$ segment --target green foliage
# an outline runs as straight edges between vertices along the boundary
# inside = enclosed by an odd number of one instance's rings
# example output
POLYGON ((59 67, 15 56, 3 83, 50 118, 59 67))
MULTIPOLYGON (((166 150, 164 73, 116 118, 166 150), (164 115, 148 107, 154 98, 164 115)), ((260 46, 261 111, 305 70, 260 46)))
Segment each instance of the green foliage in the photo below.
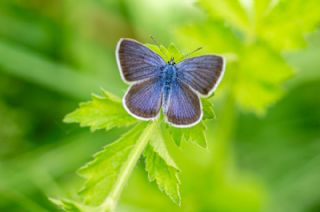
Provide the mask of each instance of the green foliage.
POLYGON ((167 48, 165 46, 161 45, 158 46, 154 44, 146 44, 146 46, 155 52, 162 57, 165 61, 169 61, 172 58, 176 59, 175 60, 175 62, 180 62, 184 55, 177 49, 177 47, 172 43, 171 42, 167 48))
POLYGON ((216 117, 215 112, 214 112, 212 103, 208 100, 210 99, 203 99, 201 100, 202 104, 203 118, 203 120, 207 120, 214 119, 216 117))
POLYGON ((128 114, 123 107, 120 99, 105 91, 104 90, 102 96, 93 95, 91 101, 80 104, 79 108, 65 117, 64 122, 69 123, 79 123, 83 127, 90 127, 91 130, 94 131, 98 129, 104 129, 108 130, 115 127, 119 127, 128 126, 136 123, 138 121, 128 114))
POLYGON ((88 211, 86 207, 82 206, 79 204, 73 201, 69 200, 58 200, 53 198, 49 198, 49 200, 59 208, 64 211, 69 212, 75 212, 88 211))
MULTIPOLYGON (((199 123, 207 126, 208 150, 186 143, 182 130, 161 124, 169 130, 163 130, 162 135, 170 154, 181 170, 181 207, 176 205, 147 181, 140 166, 132 176, 119 203, 119 211, 278 211, 300 212, 305 211, 319 211, 320 190, 316 185, 320 184, 319 112, 320 100, 317 93, 320 83, 320 36, 319 31, 309 36, 315 27, 319 28, 318 0, 213 0, 199 1, 193 6, 186 2, 167 0, 156 1, 141 0, 133 1, 121 0, 99 1, 1 0, 0 5, 0 100, 0 211, 57 211, 56 204, 61 210, 95 212, 111 208, 111 202, 97 206, 89 206, 74 194, 82 180, 73 173, 92 154, 111 141, 118 141, 121 133, 140 123, 128 115, 128 122, 117 123, 110 120, 93 126, 93 129, 126 127, 109 131, 97 130, 92 133, 63 124, 60 119, 78 102, 84 101, 93 92, 100 95, 96 103, 107 109, 110 103, 99 98, 110 98, 99 92, 100 86, 121 98, 126 87, 117 70, 114 54, 114 48, 119 38, 123 36, 149 41, 149 35, 153 33, 159 41, 167 42, 175 37, 171 34, 178 27, 183 36, 177 36, 175 42, 187 53, 199 47, 204 49, 193 54, 213 53, 222 54, 227 58, 227 69, 225 77, 214 99, 218 120, 199 123), (235 102, 242 109, 263 114, 267 107, 279 99, 287 91, 291 92, 271 109, 263 119, 247 114, 239 114, 235 102), (174 130, 178 142, 184 142, 181 149, 171 144, 174 130), (297 73, 292 80, 286 81, 292 72, 287 60, 297 73), (48 201, 47 196, 70 198, 60 200, 50 199, 55 205, 48 201), (299 49, 305 46, 305 38, 308 38, 308 49, 299 49), (208 12, 203 16, 197 6, 208 12), (284 82, 286 90, 281 89, 284 82)), ((151 166, 155 174, 168 174, 164 168, 169 162, 155 152, 151 144, 143 142, 152 129, 148 125, 131 149, 136 149, 138 144, 146 145, 145 154, 151 149, 160 166, 151 166)), ((205 121, 214 117, 212 106, 206 107, 210 99, 202 99, 205 121)), ((163 186, 179 182, 174 178, 161 178, 163 186)), ((111 105, 119 105, 119 113, 124 113, 119 97, 111 105)), ((77 122, 94 123, 83 115, 77 122)), ((95 110, 100 114, 107 111, 93 106, 90 114, 95 110)), ((180 60, 179 53, 173 53, 174 60, 180 60)), ((163 56, 167 61, 172 56, 163 56)))
POLYGON ((169 125, 162 127, 163 133, 163 134, 167 135, 167 138, 174 142, 179 146, 180 146, 181 142, 189 142, 197 144, 203 148, 207 148, 207 139, 205 134, 206 128, 206 126, 202 120, 200 123, 196 125, 189 128, 176 128, 169 125))
MULTIPOLYGON (((65 117, 64 121, 67 123, 78 123, 83 127, 89 127, 93 131, 100 129, 104 129, 108 130, 115 127, 120 127, 138 124, 118 140, 107 146, 95 155, 93 160, 81 168, 78 173, 86 180, 84 185, 80 192, 86 207, 93 206, 94 210, 98 208, 113 210, 119 198, 121 192, 136 163, 140 156, 144 152, 146 169, 150 181, 156 181, 159 189, 169 196, 174 203, 180 205, 181 200, 179 188, 180 182, 178 174, 179 170, 177 166, 171 158, 168 151, 163 138, 167 138, 179 145, 181 141, 196 143, 205 148, 207 147, 207 142, 205 134, 206 127, 204 121, 215 117, 212 105, 209 100, 202 100, 203 114, 203 120, 198 124, 189 128, 176 128, 164 123, 162 117, 151 125, 146 122, 139 121, 128 114, 123 107, 120 99, 105 91, 104 90, 102 96, 94 95, 91 101, 80 104, 79 108, 65 117), (147 130, 154 125, 157 125, 156 130, 147 130)), ((183 58, 182 53, 171 43, 168 48, 148 44, 148 46, 164 58, 168 60, 173 57, 178 60, 183 58)), ((66 210, 70 208, 76 210, 77 206, 71 202, 55 200, 55 203, 66 210)))
POLYGON ((107 146, 100 152, 99 152, 94 156, 94 160, 88 163, 84 166, 77 172, 86 179, 85 186, 81 189, 80 193, 84 198, 85 203, 91 205, 97 205, 101 204, 108 195, 119 176, 120 171, 123 167, 127 160, 131 159, 129 155, 133 147, 138 141, 140 135, 143 130, 146 126, 145 124, 140 124, 134 128, 124 135, 118 140, 107 146))
POLYGON ((317 9, 318 1, 314 0, 308 1, 297 0, 293 1, 283 0, 275 3, 267 0, 260 1, 253 1, 251 5, 245 5, 238 1, 229 0, 223 1, 215 0, 211 1, 207 0, 199 0, 199 5, 208 15, 207 20, 199 22, 189 26, 181 27, 177 32, 177 39, 186 45, 192 43, 193 47, 206 44, 206 52, 215 52, 224 54, 228 61, 227 68, 227 79, 223 81, 228 85, 240 108, 246 111, 252 111, 259 115, 265 114, 267 108, 274 103, 282 96, 284 92, 282 84, 293 74, 293 70, 287 63, 283 57, 283 52, 287 52, 305 46, 305 34, 314 30, 320 20, 320 15, 317 9))
POLYGON ((181 200, 179 188, 180 182, 179 176, 178 174, 179 170, 177 166, 169 154, 166 146, 160 131, 156 131, 151 139, 151 140, 144 153, 146 170, 148 173, 148 177, 150 181, 156 181, 157 184, 160 190, 166 193, 170 197, 172 201, 179 205, 180 205, 181 200))
POLYGON ((240 1, 236 0, 227 0, 223 1, 215 0, 198 0, 199 4, 209 15, 215 19, 222 20, 228 20, 229 23, 234 26, 238 29, 243 31, 247 31, 249 27, 249 18, 246 13, 240 1))
POLYGON ((318 9, 319 5, 319 1, 315 0, 310 0, 306 1, 300 0, 281 0, 273 6, 271 1, 257 1, 254 1, 255 12, 257 19, 255 26, 255 32, 258 37, 264 40, 274 48, 283 51, 287 51, 305 47, 306 45, 305 34, 314 31, 318 25, 320 20, 320 15, 318 9))
POLYGON ((240 60, 237 67, 239 72, 233 86, 234 92, 234 96, 238 104, 243 108, 247 110, 253 110, 258 114, 264 114, 267 106, 273 103, 281 97, 283 93, 283 90, 280 84, 292 76, 292 70, 281 55, 264 43, 261 42, 253 44, 245 48, 241 53, 240 60), (261 65, 261 61, 265 61, 267 65, 261 65), (259 59, 253 59, 257 57, 257 54, 259 59))

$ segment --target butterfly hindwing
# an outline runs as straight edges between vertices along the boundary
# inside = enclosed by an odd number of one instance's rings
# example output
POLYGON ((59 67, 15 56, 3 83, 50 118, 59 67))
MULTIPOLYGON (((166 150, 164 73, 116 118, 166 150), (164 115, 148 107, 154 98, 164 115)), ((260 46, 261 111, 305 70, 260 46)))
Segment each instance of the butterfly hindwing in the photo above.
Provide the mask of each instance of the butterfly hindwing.
POLYGON ((159 113, 161 107, 162 101, 162 94, 161 83, 158 78, 152 78, 135 84, 130 87, 124 98, 124 104, 128 112, 136 117, 140 119, 152 119, 156 117, 159 113))
POLYGON ((138 42, 134 40, 130 39, 121 39, 118 43, 116 53, 118 65, 119 69, 124 80, 128 82, 132 82, 139 81, 151 78, 159 75, 161 65, 162 66, 166 64, 161 57, 151 50, 138 42))
POLYGON ((195 93, 184 83, 178 80, 172 85, 168 104, 164 111, 167 117, 167 121, 172 124, 176 126, 181 127, 191 126, 197 123, 201 120, 202 115, 201 106, 200 100, 196 93, 195 93))
POLYGON ((177 70, 178 74, 178 78, 183 82, 188 85, 201 94, 206 96, 211 94, 219 83, 223 75, 224 69, 224 60, 222 57, 213 55, 205 55, 191 58, 184 60, 176 65, 177 70))

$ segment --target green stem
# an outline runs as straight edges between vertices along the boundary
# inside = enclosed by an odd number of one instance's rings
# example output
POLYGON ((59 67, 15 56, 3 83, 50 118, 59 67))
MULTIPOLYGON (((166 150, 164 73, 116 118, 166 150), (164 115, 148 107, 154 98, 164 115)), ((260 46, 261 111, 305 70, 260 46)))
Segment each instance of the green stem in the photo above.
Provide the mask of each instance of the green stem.
POLYGON ((120 171, 119 176, 113 186, 109 195, 105 200, 100 207, 101 211, 114 211, 121 194, 121 193, 129 178, 136 164, 143 152, 147 145, 149 141, 153 131, 156 125, 156 122, 152 122, 154 123, 149 124, 143 131, 137 142, 130 153, 128 158, 127 160, 123 165, 120 171))

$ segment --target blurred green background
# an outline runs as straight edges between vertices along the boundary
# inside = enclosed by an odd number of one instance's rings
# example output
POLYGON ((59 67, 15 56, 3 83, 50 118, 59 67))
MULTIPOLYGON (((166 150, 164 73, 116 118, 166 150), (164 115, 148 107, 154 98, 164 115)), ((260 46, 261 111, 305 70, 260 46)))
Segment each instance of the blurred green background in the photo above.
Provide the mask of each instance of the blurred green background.
MULTIPOLYGON (((92 154, 117 138, 125 129, 117 129, 92 133, 75 125, 62 124, 63 117, 77 106, 79 102, 90 99, 90 94, 101 88, 120 96, 126 91, 126 85, 121 81, 114 55, 116 42, 122 37, 132 37, 144 43, 152 42, 148 36, 153 35, 165 46, 174 41, 181 50, 188 52, 199 44, 209 52, 225 54, 229 61, 224 82, 213 100, 217 118, 208 124, 208 151, 189 143, 183 143, 179 149, 173 144, 168 146, 181 171, 182 206, 178 207, 159 191, 154 183, 149 183, 141 160, 122 195, 118 211, 264 211, 316 212, 320 210, 320 37, 319 22, 314 18, 313 30, 302 28, 310 22, 299 22, 286 17, 286 4, 296 4, 295 8, 309 12, 298 1, 283 1, 285 6, 278 8, 277 14, 298 31, 305 31, 306 44, 298 48, 292 48, 298 41, 289 38, 293 34, 289 27, 281 34, 275 32, 276 36, 257 30, 253 34, 249 32, 237 14, 231 13, 226 16, 207 13, 192 0, 97 0, 85 1, 63 0, 0 0, 0 211, 58 211, 47 197, 59 197, 76 198, 76 190, 80 188, 82 180, 74 172, 90 158, 92 154), (235 82, 247 77, 240 72, 248 61, 241 60, 244 50, 235 53, 234 46, 258 46, 268 45, 271 52, 281 55, 286 65, 296 73, 283 83, 285 92, 261 106, 253 106, 259 99, 251 98, 252 104, 248 105, 243 104, 249 96, 241 97, 235 91, 233 95, 226 95, 235 82), (217 29, 231 24, 232 32, 239 39, 229 47, 224 44, 230 41, 228 31, 219 30, 222 40, 216 39, 217 29), (200 22, 200 36, 191 30, 187 31, 185 26, 197 27, 200 22), (205 34, 212 43, 204 43, 205 39, 199 39, 205 34), (207 21, 208 14, 213 21, 211 26, 207 21), (237 75, 245 76, 241 78, 233 79, 237 75), (282 36, 281 40, 272 40, 282 36)), ((251 57, 243 57, 255 62, 256 80, 270 76, 268 67, 281 71, 280 65, 268 64, 253 47, 250 51, 251 57)), ((253 1, 240 1, 243 8, 248 8, 253 1)), ((270 33, 279 21, 268 23, 270 33)), ((263 98, 267 93, 259 93, 258 98, 263 98)), ((320 6, 313 8, 318 14, 320 6)), ((274 88, 266 85, 268 92, 274 88)), ((249 89, 244 92, 256 92, 249 89)))

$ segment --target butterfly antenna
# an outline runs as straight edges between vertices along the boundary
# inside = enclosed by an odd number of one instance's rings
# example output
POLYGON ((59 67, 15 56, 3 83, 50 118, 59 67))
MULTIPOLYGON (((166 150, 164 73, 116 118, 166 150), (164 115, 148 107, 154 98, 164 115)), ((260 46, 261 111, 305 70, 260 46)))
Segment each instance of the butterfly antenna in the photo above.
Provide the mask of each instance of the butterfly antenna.
POLYGON ((198 47, 198 48, 192 51, 191 52, 184 55, 183 55, 181 59, 184 59, 198 51, 202 49, 204 47, 198 47))
POLYGON ((167 58, 168 56, 166 53, 166 52, 163 51, 160 45, 155 38, 151 35, 150 37, 154 44, 158 47, 162 54, 163 53, 167 58))

